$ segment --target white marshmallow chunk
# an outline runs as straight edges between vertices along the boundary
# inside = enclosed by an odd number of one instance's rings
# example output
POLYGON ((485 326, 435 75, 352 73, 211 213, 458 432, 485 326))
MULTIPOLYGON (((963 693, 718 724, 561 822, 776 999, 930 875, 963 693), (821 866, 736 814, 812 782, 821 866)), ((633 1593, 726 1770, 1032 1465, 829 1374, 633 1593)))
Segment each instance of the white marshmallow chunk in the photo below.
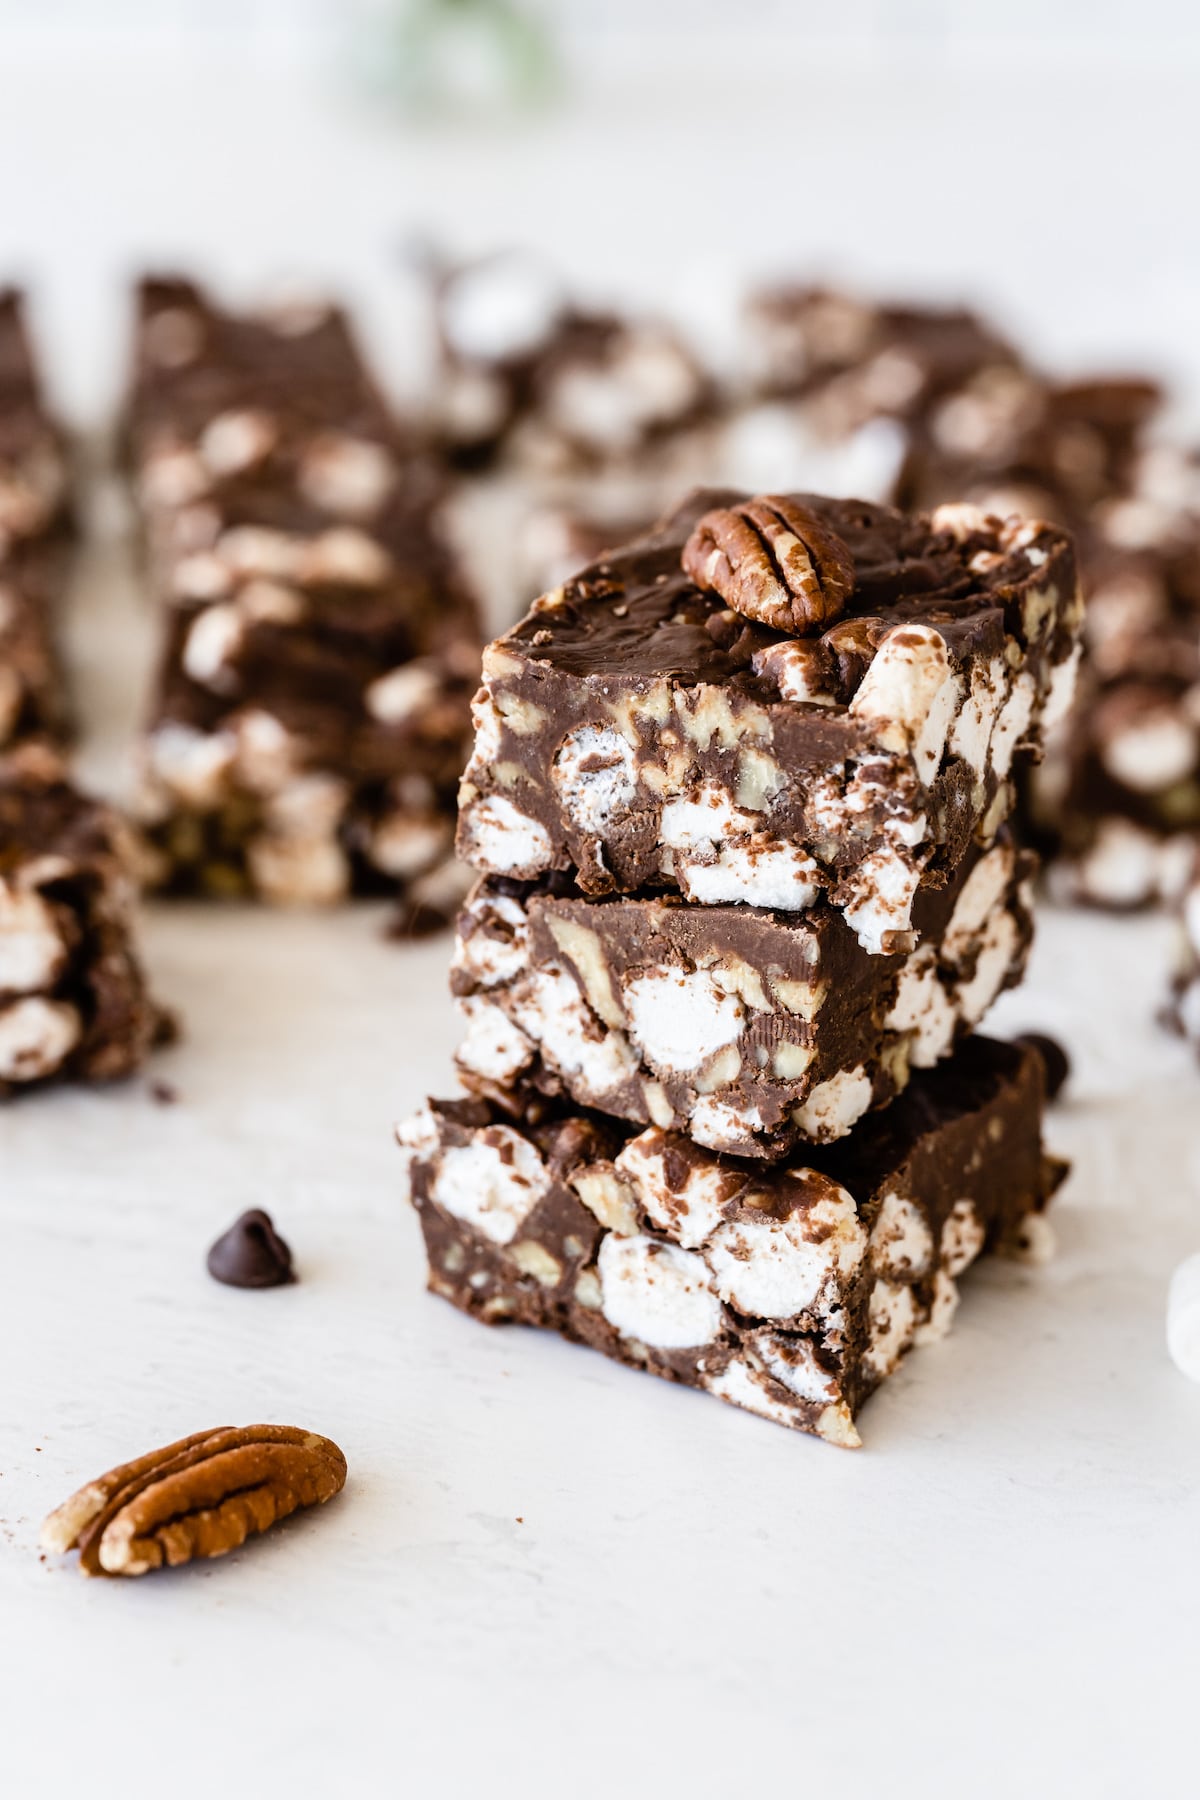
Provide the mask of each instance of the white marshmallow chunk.
POLYGON ((581 830, 598 834, 632 807, 638 790, 633 750, 625 738, 613 728, 584 725, 565 737, 555 756, 552 778, 564 813, 581 830))
POLYGON ((463 815, 468 856, 477 865, 496 873, 518 875, 529 879, 549 868, 552 858, 551 842, 545 827, 523 812, 504 796, 492 795, 469 805, 463 815))
POLYGON ((52 907, 36 892, 14 889, 0 879, 0 992, 27 994, 52 986, 66 961, 66 947, 56 924, 52 907))
POLYGON ((430 1192, 434 1202, 496 1243, 509 1244, 526 1218, 548 1191, 551 1179, 536 1149, 522 1135, 507 1126, 496 1125, 475 1136, 469 1144, 445 1149, 430 1192))
POLYGON ((685 1072, 698 1069, 721 1049, 737 1040, 741 1033, 745 1011, 737 996, 722 992, 708 971, 665 968, 632 980, 626 985, 623 996, 632 1036, 655 1071, 685 1072))
POLYGON ((31 1082, 48 1076, 59 1068, 79 1042, 82 1032, 80 1017, 75 1008, 68 1003, 28 996, 0 1010, 0 1080, 16 1083, 31 1082))
POLYGON ((678 1349, 710 1343, 721 1330, 722 1308, 712 1286, 709 1270, 700 1255, 640 1234, 630 1237, 610 1233, 601 1244, 597 1264, 601 1285, 603 1314, 621 1335, 653 1348, 678 1349))
POLYGON ((813 1307, 827 1285, 853 1272, 866 1252, 866 1236, 849 1193, 833 1187, 829 1196, 783 1220, 743 1218, 720 1225, 710 1240, 708 1256, 721 1298, 752 1316, 771 1319, 789 1319, 813 1307))

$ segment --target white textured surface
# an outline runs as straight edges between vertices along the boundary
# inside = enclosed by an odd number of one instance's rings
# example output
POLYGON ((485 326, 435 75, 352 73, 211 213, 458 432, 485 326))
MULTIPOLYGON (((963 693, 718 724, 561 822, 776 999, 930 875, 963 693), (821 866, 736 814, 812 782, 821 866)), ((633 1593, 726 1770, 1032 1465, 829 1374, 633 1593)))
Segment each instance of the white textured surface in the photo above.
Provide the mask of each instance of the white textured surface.
POLYGON ((970 1794, 1184 1792, 1174 1779, 1191 1729, 1200 1395, 1169 1363, 1162 1331, 1166 1278, 1200 1239, 1200 1072, 1149 1019, 1168 934, 1158 922, 1049 914, 1027 991, 1004 1002, 1004 1021, 1059 1030, 1078 1057, 1072 1100, 1054 1114, 1052 1138, 1078 1165, 1058 1210, 1059 1258, 1036 1273, 986 1265, 970 1272, 950 1341, 918 1352, 863 1414, 864 1451, 843 1453, 535 1335, 485 1331, 422 1292, 422 1258, 388 1125, 431 1085, 446 1090, 455 1026, 442 986, 448 939, 411 951, 382 943, 375 908, 328 920, 159 908, 147 936, 158 984, 189 1016, 188 1042, 158 1063, 180 1103, 157 1107, 142 1081, 105 1093, 50 1094, 0 1112, 0 1615, 4 1618, 4 1767, 12 1793, 119 1795, 132 1754, 170 1770, 173 1794, 199 1794, 210 1776, 179 1748, 191 1736, 249 1791, 276 1791, 303 1771, 361 1794, 558 1794, 567 1767, 573 1794, 720 1794, 744 1769, 749 1733, 761 1781, 779 1786, 801 1753, 812 1783, 845 1779, 842 1743, 855 1740, 855 1794, 958 1796, 970 1747, 986 1736, 988 1756, 970 1765, 970 1794), (91 1584, 35 1554, 36 1523, 84 1477, 209 1422, 307 1423, 341 1442, 352 1470, 344 1497, 225 1562, 135 1584, 91 1584), (239 1209, 265 1203, 293 1245, 303 1280, 293 1289, 250 1295, 216 1287, 203 1272, 204 1249, 239 1209), (892 1760, 914 1716, 938 1717, 935 1765, 892 1760), (709 1687, 722 1693, 719 1729, 663 1732, 709 1687), (823 1650, 799 1675, 798 1616, 823 1650))
MULTIPOLYGON (((726 1795, 752 1764, 757 1787, 783 1789, 802 1760, 806 1784, 906 1800, 1010 1800, 1014 1791, 1124 1800, 1133 1792, 1185 1793, 1193 1705, 1200 1394, 1169 1362, 1162 1325, 1169 1272, 1200 1244, 1200 1070, 1152 1021, 1171 948, 1165 921, 1047 911, 1026 989, 1001 1001, 1000 1024, 1058 1032, 1077 1058, 1070 1101, 1053 1114, 1051 1139, 1077 1166, 1057 1209, 1058 1259, 1038 1271, 986 1264, 968 1272, 950 1341, 917 1352, 863 1414, 864 1451, 842 1452, 539 1336, 486 1331, 423 1292, 423 1259, 389 1126, 429 1089, 448 1092, 456 1023, 444 986, 450 938, 412 949, 384 943, 376 907, 326 918, 158 907, 146 939, 157 987, 187 1015, 188 1039, 153 1071, 179 1088, 178 1105, 156 1106, 143 1080, 109 1092, 55 1092, 0 1110, 0 1610, 4 1792, 128 1800, 132 1760, 162 1769, 180 1800, 210 1793, 214 1766, 237 1798, 302 1781, 360 1795, 605 1796, 726 1795), (351 1463, 346 1494, 225 1562, 131 1584, 88 1582, 35 1552, 39 1519, 86 1477, 202 1425, 262 1420, 308 1424, 340 1441, 351 1463), (203 1272, 205 1248, 241 1208, 267 1205, 297 1254, 299 1285, 258 1295, 219 1288, 203 1272), (898 1754, 916 1716, 936 1722, 937 1758, 898 1754), (696 1692, 720 1691, 720 1713, 697 1719, 696 1692)), ((115 549, 92 567, 74 649, 101 699, 132 644, 115 549)), ((90 719, 94 770, 112 779, 119 707, 90 719)))

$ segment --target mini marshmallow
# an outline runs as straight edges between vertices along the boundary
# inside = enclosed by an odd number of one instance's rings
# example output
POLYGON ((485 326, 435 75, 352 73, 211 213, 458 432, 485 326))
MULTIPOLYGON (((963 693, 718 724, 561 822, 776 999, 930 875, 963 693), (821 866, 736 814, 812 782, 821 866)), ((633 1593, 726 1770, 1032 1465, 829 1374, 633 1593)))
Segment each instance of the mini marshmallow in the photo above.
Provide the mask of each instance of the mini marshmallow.
POLYGON ((555 757, 552 778, 565 814, 583 831, 598 832, 630 809, 636 797, 637 782, 633 750, 622 734, 611 728, 585 724, 565 737, 555 757))
POLYGON ((315 440, 306 451, 300 466, 298 479, 301 492, 314 504, 332 514, 358 519, 369 517, 378 511, 396 479, 397 469, 389 452, 378 444, 331 432, 315 440))
POLYGON ((51 987, 66 963, 67 950, 50 904, 37 893, 15 890, 0 878, 0 992, 27 994, 51 987))
POLYGON ((687 1071, 701 1068, 717 1052, 740 1038, 745 1012, 736 996, 723 993, 709 972, 699 969, 687 972, 672 966, 641 976, 627 984, 623 998, 630 1022, 630 1033, 654 1070, 687 1071))
POLYGON ((236 602, 227 602, 208 606, 198 613, 189 631, 182 653, 182 662, 185 673, 198 684, 220 691, 231 689, 235 684, 235 673, 232 666, 241 647, 243 638, 243 622, 236 602))
POLYGON ((686 1248, 696 1248, 721 1224, 726 1208, 744 1182, 740 1174, 710 1160, 696 1159, 681 1175, 677 1165, 681 1159, 677 1156, 670 1177, 667 1171, 668 1138, 660 1128, 653 1127, 630 1139, 616 1158, 615 1167, 632 1185, 642 1206, 652 1222, 686 1248))
POLYGON ((442 684, 438 669, 430 663, 413 662, 398 667, 377 678, 367 686, 364 697, 367 710, 373 718, 386 725, 398 724, 419 713, 434 701, 442 684))
POLYGON ((540 823, 524 813, 504 796, 494 795, 473 804, 462 812, 464 847, 469 858, 492 869, 529 879, 545 871, 552 862, 552 849, 549 834, 540 823))
POLYGON ((21 1083, 44 1079, 61 1067, 82 1037, 82 1022, 76 1009, 67 1003, 30 995, 0 1010, 0 1080, 21 1083))
POLYGON ((1200 1252, 1185 1259, 1173 1273, 1168 1291, 1166 1326, 1167 1347, 1172 1360, 1178 1369, 1191 1380, 1200 1382, 1200 1252))
POLYGON ((232 475, 246 470, 265 459, 274 447, 278 436, 277 426, 268 414, 256 409, 226 411, 213 418, 202 432, 198 447, 201 458, 211 473, 217 476, 232 475))
POLYGON ((721 1330, 722 1308, 713 1290, 709 1270, 700 1255, 643 1235, 624 1237, 611 1232, 601 1243, 597 1265, 601 1284, 603 1314, 620 1334, 655 1348, 686 1348, 711 1342, 721 1330))
POLYGON ((500 1124, 476 1135, 469 1144, 446 1149, 433 1188, 433 1198, 450 1213, 469 1224, 497 1244, 511 1243, 519 1228, 549 1188, 550 1177, 535 1147, 517 1132, 500 1124))
POLYGON ((858 1219, 853 1199, 845 1190, 830 1183, 827 1196, 781 1220, 765 1215, 757 1218, 751 1213, 718 1227, 709 1241, 708 1257, 721 1297, 745 1313, 764 1318, 787 1319, 803 1313, 818 1302, 824 1289, 856 1270, 866 1251, 866 1234, 858 1219))

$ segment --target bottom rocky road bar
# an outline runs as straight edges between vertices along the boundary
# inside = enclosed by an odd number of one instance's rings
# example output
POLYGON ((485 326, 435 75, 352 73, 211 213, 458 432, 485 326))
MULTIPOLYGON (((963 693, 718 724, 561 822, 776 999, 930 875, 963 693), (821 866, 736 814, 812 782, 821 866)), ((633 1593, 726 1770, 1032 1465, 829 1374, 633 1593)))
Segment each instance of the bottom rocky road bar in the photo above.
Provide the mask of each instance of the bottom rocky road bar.
POLYGON ((678 1132, 630 1127, 581 1111, 532 1112, 520 1126, 484 1100, 434 1102, 399 1129, 400 1143, 411 1151, 411 1194, 426 1239, 430 1289, 486 1323, 514 1322, 548 1327, 611 1356, 840 1445, 858 1446, 855 1414, 910 1347, 945 1335, 958 1303, 957 1277, 985 1250, 1040 1259, 1051 1242, 1041 1213, 1065 1171, 1042 1148, 1043 1067, 1036 1051, 975 1036, 940 1068, 916 1073, 904 1095, 848 1138, 771 1168, 706 1151, 678 1132))

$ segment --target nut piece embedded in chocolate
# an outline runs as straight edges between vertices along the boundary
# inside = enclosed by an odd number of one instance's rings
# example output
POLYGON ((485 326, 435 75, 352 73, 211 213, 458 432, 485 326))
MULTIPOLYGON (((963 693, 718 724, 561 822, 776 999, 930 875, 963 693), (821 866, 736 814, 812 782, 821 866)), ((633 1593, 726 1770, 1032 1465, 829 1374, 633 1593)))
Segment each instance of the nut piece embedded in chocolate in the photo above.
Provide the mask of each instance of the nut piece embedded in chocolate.
POLYGON ((293 1427, 254 1425, 241 1428, 217 1428, 196 1434, 108 1472, 80 1490, 46 1519, 39 1539, 44 1549, 60 1553, 78 1548, 82 1574, 137 1576, 164 1566, 177 1566, 195 1558, 221 1556, 301 1507, 324 1503, 343 1489, 347 1473, 346 1459, 337 1445, 325 1437, 293 1427))
POLYGON ((705 513, 696 523, 682 550, 682 568, 701 588, 714 591, 740 614, 781 631, 805 634, 821 630, 841 616, 854 583, 854 563, 846 544, 815 514, 789 496, 767 495, 705 513))
POLYGON ((266 1288, 289 1284, 296 1280, 290 1247, 278 1234, 268 1213, 261 1209, 252 1209, 243 1213, 227 1231, 210 1248, 205 1262, 209 1275, 223 1284, 244 1288, 266 1288))

